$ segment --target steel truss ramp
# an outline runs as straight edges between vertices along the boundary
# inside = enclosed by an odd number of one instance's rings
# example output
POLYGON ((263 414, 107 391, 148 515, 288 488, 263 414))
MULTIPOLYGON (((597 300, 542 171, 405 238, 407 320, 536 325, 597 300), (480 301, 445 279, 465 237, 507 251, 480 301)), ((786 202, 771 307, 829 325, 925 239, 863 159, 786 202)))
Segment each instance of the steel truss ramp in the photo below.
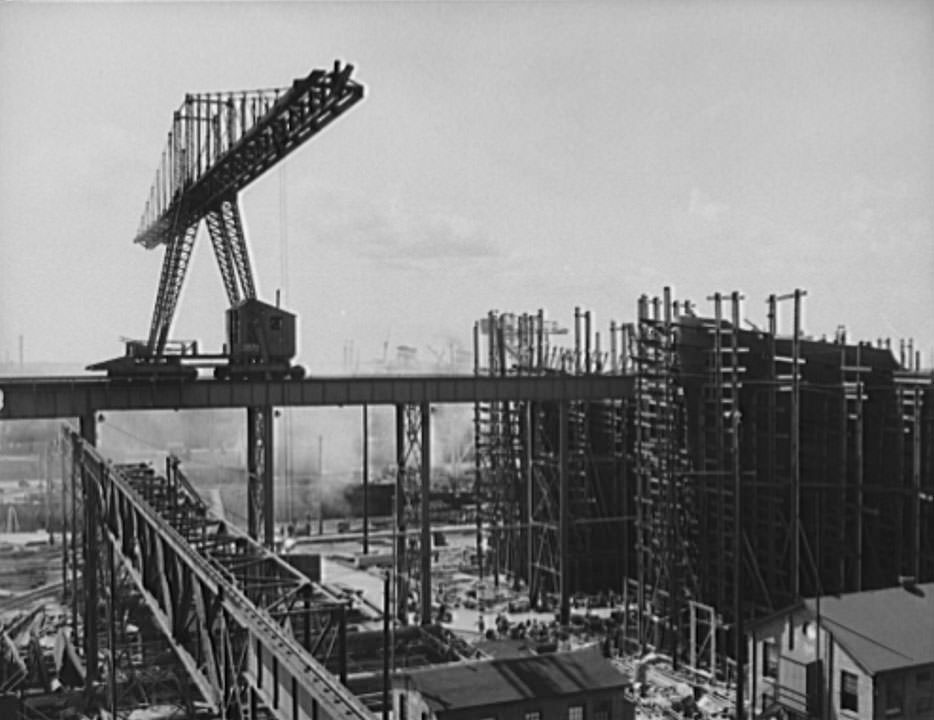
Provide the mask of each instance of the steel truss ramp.
POLYGON ((284 720, 372 720, 372 715, 292 633, 300 625, 306 647, 320 647, 337 609, 342 617, 346 608, 341 599, 333 596, 241 531, 209 515, 207 508, 172 462, 167 463, 166 477, 158 477, 148 465, 119 466, 108 463, 72 429, 64 428, 65 452, 74 452, 85 478, 85 505, 89 518, 98 522, 102 535, 139 591, 205 701, 222 717, 246 720, 263 715, 284 720))

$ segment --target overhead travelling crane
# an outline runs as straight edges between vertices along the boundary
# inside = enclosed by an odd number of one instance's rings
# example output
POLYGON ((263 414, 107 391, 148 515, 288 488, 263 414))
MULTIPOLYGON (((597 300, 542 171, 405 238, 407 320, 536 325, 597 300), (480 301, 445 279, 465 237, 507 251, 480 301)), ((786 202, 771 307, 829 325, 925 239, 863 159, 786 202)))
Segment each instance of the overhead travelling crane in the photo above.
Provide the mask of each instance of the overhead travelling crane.
POLYGON ((174 115, 172 126, 142 214, 134 242, 148 249, 166 247, 147 341, 128 340, 125 356, 93 365, 88 369, 104 369, 112 376, 194 379, 198 362, 214 364, 217 377, 268 375, 301 377, 304 371, 289 364, 295 353, 295 316, 258 300, 238 199, 239 192, 363 98, 363 86, 351 79, 354 66, 336 61, 331 70, 316 69, 288 87, 234 92, 188 94, 174 115), (227 347, 224 355, 199 354, 196 343, 171 343, 169 334, 201 219, 205 219, 230 307, 227 313, 227 347))

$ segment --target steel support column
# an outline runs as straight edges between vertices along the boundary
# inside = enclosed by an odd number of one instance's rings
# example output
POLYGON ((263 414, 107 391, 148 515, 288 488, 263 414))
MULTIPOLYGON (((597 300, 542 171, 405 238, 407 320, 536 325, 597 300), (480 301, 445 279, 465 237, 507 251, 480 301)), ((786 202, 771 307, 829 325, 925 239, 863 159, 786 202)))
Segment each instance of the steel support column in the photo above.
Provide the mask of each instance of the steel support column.
MULTIPOLYGON (((85 458, 81 455, 80 462, 85 513, 84 522, 84 562, 82 576, 84 592, 84 644, 86 669, 85 680, 85 692, 89 699, 93 693, 97 675, 98 640, 97 635, 97 618, 98 580, 97 561, 99 549, 97 545, 98 509, 96 494, 96 485, 93 481, 90 468, 85 467, 85 458)), ((92 412, 80 417, 79 422, 81 438, 86 443, 92 446, 96 444, 96 414, 92 412)))
POLYGON ((534 548, 534 484, 535 480, 533 466, 535 461, 534 444, 535 435, 534 430, 535 415, 532 403, 525 403, 523 413, 523 464, 523 479, 525 486, 525 511, 523 515, 526 536, 526 575, 527 591, 531 605, 535 604, 536 600, 533 579, 535 571, 534 548))
POLYGON ((431 458, 430 427, 431 409, 429 403, 422 403, 420 407, 421 421, 421 500, 420 527, 420 555, 421 585, 420 590, 421 612, 421 625, 431 625, 432 588, 431 577, 432 542, 430 515, 430 486, 431 458))
POLYGON ((56 447, 60 450, 61 468, 61 513, 62 529, 61 536, 62 562, 62 588, 66 598, 68 590, 68 524, 67 520, 68 514, 67 493, 68 477, 69 473, 67 465, 69 459, 69 455, 66 448, 62 446, 63 442, 60 435, 56 441, 56 447))
POLYGON ((275 528, 273 426, 273 410, 271 406, 247 407, 247 453, 248 475, 248 534, 255 539, 261 539, 264 545, 271 548, 274 542, 275 528))
POLYGON ((63 454, 69 454, 71 459, 70 478, 70 492, 71 496, 70 513, 70 537, 69 541, 70 549, 64 548, 65 552, 70 554, 71 581, 70 590, 70 601, 72 618, 71 633, 72 644, 79 647, 78 626, 78 521, 77 501, 78 495, 78 477, 80 473, 81 461, 80 448, 75 444, 70 447, 66 444, 63 448, 63 454))
POLYGON ((364 404, 362 407, 363 445, 362 476, 363 488, 363 552, 365 555, 369 553, 369 509, 368 504, 369 500, 368 496, 369 488, 369 432, 368 405, 364 404))
POLYGON ((422 490, 427 474, 425 463, 430 461, 430 456, 424 459, 423 437, 427 437, 425 425, 427 413, 430 409, 427 403, 396 405, 396 444, 397 458, 396 511, 397 540, 396 544, 397 606, 398 617, 403 623, 407 622, 409 592, 416 587, 416 577, 422 575, 425 561, 421 554, 430 551, 430 545, 424 548, 423 537, 424 527, 419 531, 413 531, 413 527, 421 524, 424 506, 422 498, 422 490))
POLYGON ((116 549, 108 536, 106 545, 107 549, 109 590, 109 597, 107 618, 108 624, 109 673, 110 707, 112 717, 117 718, 118 703, 117 686, 117 653, 116 649, 117 641, 117 576, 116 549))
POLYGON ((406 485, 405 481, 406 459, 405 406, 399 403, 395 408, 395 431, 397 467, 394 501, 396 517, 395 522, 396 537, 395 550, 395 570, 396 616, 404 625, 407 621, 407 599, 408 591, 406 579, 407 558, 406 553, 407 538, 406 525, 406 485))

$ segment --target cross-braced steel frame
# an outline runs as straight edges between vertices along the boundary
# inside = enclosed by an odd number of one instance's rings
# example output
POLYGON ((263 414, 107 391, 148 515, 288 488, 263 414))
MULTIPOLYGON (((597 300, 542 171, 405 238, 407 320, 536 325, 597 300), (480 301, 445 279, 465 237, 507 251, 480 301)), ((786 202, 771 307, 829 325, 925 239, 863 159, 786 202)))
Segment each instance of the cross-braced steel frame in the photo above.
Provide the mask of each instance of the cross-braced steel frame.
POLYGON ((419 623, 423 625, 431 624, 431 534, 430 517, 431 409, 429 403, 397 405, 395 414, 397 473, 395 497, 396 511, 396 552, 395 563, 396 585, 396 615, 404 625, 409 621, 409 597, 417 591, 419 623))

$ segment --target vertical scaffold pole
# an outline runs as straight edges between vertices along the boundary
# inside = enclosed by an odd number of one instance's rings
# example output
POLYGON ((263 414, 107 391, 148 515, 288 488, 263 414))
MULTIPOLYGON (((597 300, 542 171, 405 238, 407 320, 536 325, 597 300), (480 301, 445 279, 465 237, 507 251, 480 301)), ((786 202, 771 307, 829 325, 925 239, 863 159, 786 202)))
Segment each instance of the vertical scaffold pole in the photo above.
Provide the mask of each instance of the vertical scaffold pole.
POLYGON ((62 529, 61 538, 62 560, 62 586, 64 590, 68 591, 68 543, 67 530, 68 526, 67 519, 67 495, 66 490, 67 484, 67 453, 69 448, 64 431, 60 432, 55 445, 60 448, 61 460, 61 515, 62 529))
POLYGON ((389 720, 390 714, 390 659, 392 639, 390 629, 391 618, 390 587, 390 574, 387 570, 384 577, 383 592, 383 645, 382 670, 383 674, 382 681, 382 720, 389 720))
POLYGON ((738 353, 738 336, 740 324, 740 294, 734 291, 731 296, 732 314, 732 329, 731 333, 732 347, 732 364, 731 368, 732 386, 731 426, 732 446, 732 462, 734 493, 734 535, 733 539, 734 573, 733 599, 735 618, 735 657, 737 665, 736 680, 736 718, 740 719, 744 718, 744 705, 743 692, 744 688, 743 663, 744 638, 742 585, 743 581, 742 528, 742 494, 740 446, 739 384, 738 353))
POLYGON ((523 519, 526 530, 526 577, 528 594, 530 602, 533 606, 536 600, 533 582, 534 568, 534 479, 534 472, 533 465, 535 461, 534 442, 534 424, 535 416, 532 402, 525 402, 523 409, 523 423, 524 467, 525 511, 523 519))
POLYGON ((78 646, 79 642, 78 633, 78 578, 77 574, 78 558, 77 536, 78 532, 77 505, 77 478, 80 472, 80 447, 73 435, 69 432, 67 437, 72 460, 70 478, 70 493, 71 497, 70 516, 71 599, 72 621, 72 644, 78 646))
MULTIPOLYGON (((474 484, 474 493, 476 508, 475 518, 476 528, 476 552, 478 567, 478 578, 482 582, 484 573, 483 552, 483 522, 482 518, 483 488, 480 445, 481 445, 481 408, 479 403, 474 403, 474 467, 475 471, 474 484)), ((480 373, 480 324, 476 321, 473 328, 474 374, 477 378, 480 373)))
POLYGON ((792 386, 791 409, 791 459, 793 506, 792 510, 793 586, 795 598, 801 598, 800 569, 800 513, 801 509, 800 498, 800 372, 799 364, 800 358, 801 308, 802 290, 796 289, 793 294, 794 310, 794 319, 792 343, 792 386))
POLYGON ((561 625, 568 625, 570 616, 569 527, 569 439, 568 435, 569 405, 568 401, 561 401, 558 406, 559 416, 559 508, 558 506, 560 589, 560 616, 559 621, 561 625))

